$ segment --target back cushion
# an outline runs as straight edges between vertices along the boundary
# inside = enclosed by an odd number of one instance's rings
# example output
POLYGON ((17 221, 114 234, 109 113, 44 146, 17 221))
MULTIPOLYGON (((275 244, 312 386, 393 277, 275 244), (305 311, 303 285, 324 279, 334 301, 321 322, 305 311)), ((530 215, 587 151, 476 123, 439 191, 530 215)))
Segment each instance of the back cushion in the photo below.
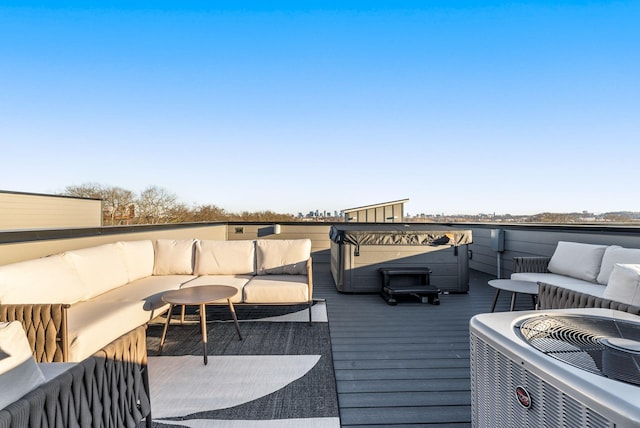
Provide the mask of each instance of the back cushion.
POLYGON ((19 320, 7 323, 0 323, 0 409, 1 409, 14 402, 46 381, 34 358, 24 330, 19 320))
POLYGON ((604 298, 615 301, 629 304, 635 306, 640 306, 640 264, 615 264, 611 272, 608 283, 603 294, 604 298))
POLYGON ((89 248, 65 252, 63 255, 68 262, 76 269, 87 290, 89 298, 96 296, 121 286, 128 282, 128 272, 120 246, 115 243, 111 243, 89 248))
POLYGON ((311 242, 309 239, 287 240, 268 240, 262 239, 256 241, 256 257, 257 267, 256 271, 258 275, 275 274, 307 274, 306 265, 306 261, 310 258, 311 248, 311 242))
POLYGON ((640 249, 626 248, 614 245, 608 247, 605 252, 603 258, 600 271, 597 278, 597 282, 601 284, 607 284, 613 268, 616 263, 625 264, 640 264, 640 249))
POLYGON ((150 240, 141 240, 139 241, 122 241, 118 243, 123 255, 128 275, 129 282, 153 275, 154 261, 154 251, 153 242, 150 240))
POLYGON ((559 241, 556 249, 548 265, 548 270, 553 273, 565 275, 592 282, 595 282, 600 269, 604 253, 607 247, 604 245, 598 245, 559 241))
POLYGON ((193 238, 186 240, 155 240, 155 254, 153 275, 176 275, 193 274, 194 245, 195 241, 193 238))
POLYGON ((31 303, 36 304, 49 303, 64 303, 71 304, 86 298, 88 293, 78 273, 65 259, 61 254, 0 266, 0 304, 14 304, 31 303))
POLYGON ((197 240, 196 245, 195 267, 194 272, 197 275, 238 274, 255 274, 255 259, 254 261, 255 249, 254 242, 250 240, 231 241, 209 240, 197 240))

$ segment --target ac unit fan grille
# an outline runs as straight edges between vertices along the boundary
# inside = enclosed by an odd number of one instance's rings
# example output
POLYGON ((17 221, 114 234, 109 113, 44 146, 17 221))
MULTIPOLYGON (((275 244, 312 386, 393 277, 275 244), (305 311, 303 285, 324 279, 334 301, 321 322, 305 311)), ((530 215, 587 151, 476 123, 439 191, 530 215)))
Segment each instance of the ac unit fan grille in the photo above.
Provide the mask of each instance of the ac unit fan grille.
POLYGON ((587 371, 603 376, 635 385, 640 385, 640 323, 588 315, 566 315, 556 316, 545 315, 526 319, 515 328, 527 343, 549 356, 587 371))

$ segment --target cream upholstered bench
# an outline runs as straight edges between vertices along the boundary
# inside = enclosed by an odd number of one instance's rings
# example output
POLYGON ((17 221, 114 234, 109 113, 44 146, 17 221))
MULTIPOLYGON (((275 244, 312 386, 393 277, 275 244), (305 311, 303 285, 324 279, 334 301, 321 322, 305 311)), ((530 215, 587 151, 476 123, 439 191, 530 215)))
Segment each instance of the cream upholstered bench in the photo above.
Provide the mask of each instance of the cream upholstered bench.
POLYGON ((626 248, 615 245, 597 245, 563 241, 559 241, 552 257, 514 257, 514 271, 510 279, 537 282, 538 286, 538 304, 540 309, 557 309, 595 307, 615 309, 640 315, 640 249, 626 248))
POLYGON ((38 259, 0 266, 0 321, 18 320, 22 322, 37 362, 66 361, 81 361, 114 340, 166 311, 169 306, 160 299, 164 292, 184 287, 207 284, 230 285, 239 290, 232 302, 241 304, 262 305, 308 304, 310 322, 313 299, 311 245, 310 239, 221 241, 192 239, 174 240, 160 240, 124 241, 70 251, 38 259))

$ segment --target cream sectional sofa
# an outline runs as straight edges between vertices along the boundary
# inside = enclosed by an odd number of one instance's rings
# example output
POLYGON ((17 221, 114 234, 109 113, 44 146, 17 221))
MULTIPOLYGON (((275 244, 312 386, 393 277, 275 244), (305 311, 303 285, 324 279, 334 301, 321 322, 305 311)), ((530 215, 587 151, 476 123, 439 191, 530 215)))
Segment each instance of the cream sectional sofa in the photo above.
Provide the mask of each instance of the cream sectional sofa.
POLYGON ((552 257, 514 257, 514 270, 510 279, 537 282, 539 287, 538 303, 539 309, 556 309, 594 307, 610 308, 640 314, 640 249, 626 248, 615 245, 597 245, 563 241, 559 241, 552 257))
POLYGON ((21 320, 38 362, 81 361, 117 338, 163 313, 169 307, 160 299, 164 292, 184 287, 215 284, 233 286, 239 291, 231 301, 240 304, 308 304, 310 321, 313 291, 312 282, 311 243, 309 239, 289 240, 265 240, 221 241, 191 239, 187 240, 157 240, 125 241, 70 251, 41 258, 0 266, 0 321, 21 320))

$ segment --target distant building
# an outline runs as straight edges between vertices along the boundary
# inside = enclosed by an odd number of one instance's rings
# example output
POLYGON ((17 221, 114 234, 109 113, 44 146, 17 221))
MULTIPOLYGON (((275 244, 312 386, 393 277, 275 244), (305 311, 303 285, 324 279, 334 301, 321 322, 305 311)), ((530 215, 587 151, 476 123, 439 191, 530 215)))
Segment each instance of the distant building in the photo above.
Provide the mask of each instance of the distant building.
POLYGON ((404 204, 410 200, 408 199, 401 199, 403 200, 392 201, 371 205, 346 209, 342 211, 346 222, 377 223, 383 223, 404 222, 404 204))
POLYGON ((66 228, 97 227, 102 226, 102 200, 86 198, 6 191, 0 191, 0 231, 66 228))

